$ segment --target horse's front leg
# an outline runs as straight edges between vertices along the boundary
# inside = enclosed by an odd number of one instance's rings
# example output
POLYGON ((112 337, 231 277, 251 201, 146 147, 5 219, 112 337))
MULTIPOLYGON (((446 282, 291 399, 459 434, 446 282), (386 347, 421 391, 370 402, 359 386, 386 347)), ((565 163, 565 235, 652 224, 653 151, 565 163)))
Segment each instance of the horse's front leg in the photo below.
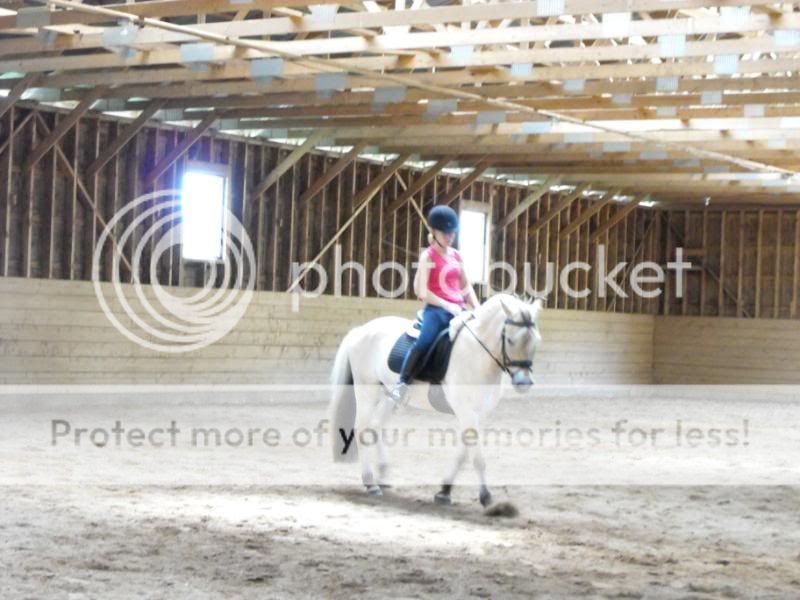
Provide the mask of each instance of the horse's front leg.
POLYGON ((478 475, 480 484, 479 493, 479 500, 482 506, 487 507, 492 503, 492 496, 488 488, 486 481, 485 470, 486 472, 486 465, 481 446, 477 444, 473 458, 473 464, 478 475))
POLYGON ((451 504, 451 492, 455 479, 466 461, 468 457, 468 449, 461 436, 459 443, 459 449, 451 469, 444 478, 441 490, 433 497, 436 504, 445 505, 451 504))
POLYGON ((469 440, 472 451, 472 462, 479 479, 479 500, 482 506, 487 507, 492 503, 492 496, 489 490, 486 479, 486 462, 483 451, 483 432, 481 428, 481 417, 479 412, 472 406, 467 405, 459 417, 462 424, 462 441, 469 440))
POLYGON ((444 479, 441 490, 435 495, 434 499, 437 504, 450 504, 452 487, 456 477, 468 458, 471 448, 473 453, 473 464, 478 473, 480 484, 479 498, 483 506, 488 506, 493 501, 487 485, 485 475, 486 465, 482 450, 483 441, 480 427, 481 419, 478 410, 479 405, 472 393, 456 386, 452 386, 447 389, 447 396, 458 420, 460 428, 459 446, 458 453, 450 471, 444 479))
MULTIPOLYGON (((486 465, 481 446, 481 436, 478 427, 468 427, 461 430, 462 439, 475 440, 473 455, 473 464, 478 474, 480 483, 479 494, 479 499, 484 508, 492 504, 492 496, 488 488, 485 475, 486 465)), ((445 479, 441 489, 434 497, 435 503, 445 505, 451 503, 451 492, 455 478, 468 458, 468 446, 462 442, 452 469, 445 479)))

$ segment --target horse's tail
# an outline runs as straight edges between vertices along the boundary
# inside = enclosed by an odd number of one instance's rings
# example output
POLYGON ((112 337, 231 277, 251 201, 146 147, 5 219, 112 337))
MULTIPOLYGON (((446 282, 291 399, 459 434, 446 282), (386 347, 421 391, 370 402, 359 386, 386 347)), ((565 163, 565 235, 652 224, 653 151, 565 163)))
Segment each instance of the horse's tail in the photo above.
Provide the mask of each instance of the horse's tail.
POLYGON ((331 433, 333 458, 334 462, 354 462, 357 458, 357 444, 348 442, 352 442, 356 415, 356 401, 353 384, 354 382, 350 363, 349 350, 352 332, 350 332, 342 341, 337 351, 331 376, 333 391, 330 406, 330 420, 332 427, 331 433))

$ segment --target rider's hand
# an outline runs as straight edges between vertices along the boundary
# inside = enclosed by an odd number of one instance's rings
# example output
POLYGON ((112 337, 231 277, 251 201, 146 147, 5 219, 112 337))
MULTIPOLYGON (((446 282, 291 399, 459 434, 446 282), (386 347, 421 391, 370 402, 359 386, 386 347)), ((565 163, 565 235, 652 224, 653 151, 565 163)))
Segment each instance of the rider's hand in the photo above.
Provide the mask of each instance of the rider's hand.
POLYGON ((453 303, 448 303, 447 307, 446 307, 449 312, 453 315, 456 316, 460 314, 463 310, 463 309, 460 305, 453 303))

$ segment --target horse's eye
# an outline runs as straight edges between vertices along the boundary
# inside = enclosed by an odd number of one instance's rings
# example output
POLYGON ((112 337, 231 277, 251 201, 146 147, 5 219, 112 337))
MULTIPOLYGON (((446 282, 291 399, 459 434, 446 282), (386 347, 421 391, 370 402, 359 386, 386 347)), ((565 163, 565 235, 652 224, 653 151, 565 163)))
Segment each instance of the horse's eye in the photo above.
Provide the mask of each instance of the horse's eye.
POLYGON ((514 341, 510 339, 507 339, 508 344, 511 346, 515 345, 514 344, 514 341))

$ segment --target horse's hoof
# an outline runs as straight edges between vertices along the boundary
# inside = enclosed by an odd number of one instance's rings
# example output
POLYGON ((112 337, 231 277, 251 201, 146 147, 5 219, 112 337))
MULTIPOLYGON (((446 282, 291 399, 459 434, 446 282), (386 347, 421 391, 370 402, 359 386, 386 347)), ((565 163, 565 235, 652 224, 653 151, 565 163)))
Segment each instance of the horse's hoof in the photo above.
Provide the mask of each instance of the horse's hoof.
POLYGON ((377 485, 370 485, 372 486, 367 486, 367 494, 372 497, 379 497, 383 495, 381 488, 377 485))
POLYGON ((451 505, 452 501, 449 494, 445 494, 441 492, 437 492, 434 497, 434 501, 436 505, 451 505))
POLYGON ((481 505, 485 508, 492 504, 493 500, 491 493, 487 491, 481 491, 479 498, 481 505))

